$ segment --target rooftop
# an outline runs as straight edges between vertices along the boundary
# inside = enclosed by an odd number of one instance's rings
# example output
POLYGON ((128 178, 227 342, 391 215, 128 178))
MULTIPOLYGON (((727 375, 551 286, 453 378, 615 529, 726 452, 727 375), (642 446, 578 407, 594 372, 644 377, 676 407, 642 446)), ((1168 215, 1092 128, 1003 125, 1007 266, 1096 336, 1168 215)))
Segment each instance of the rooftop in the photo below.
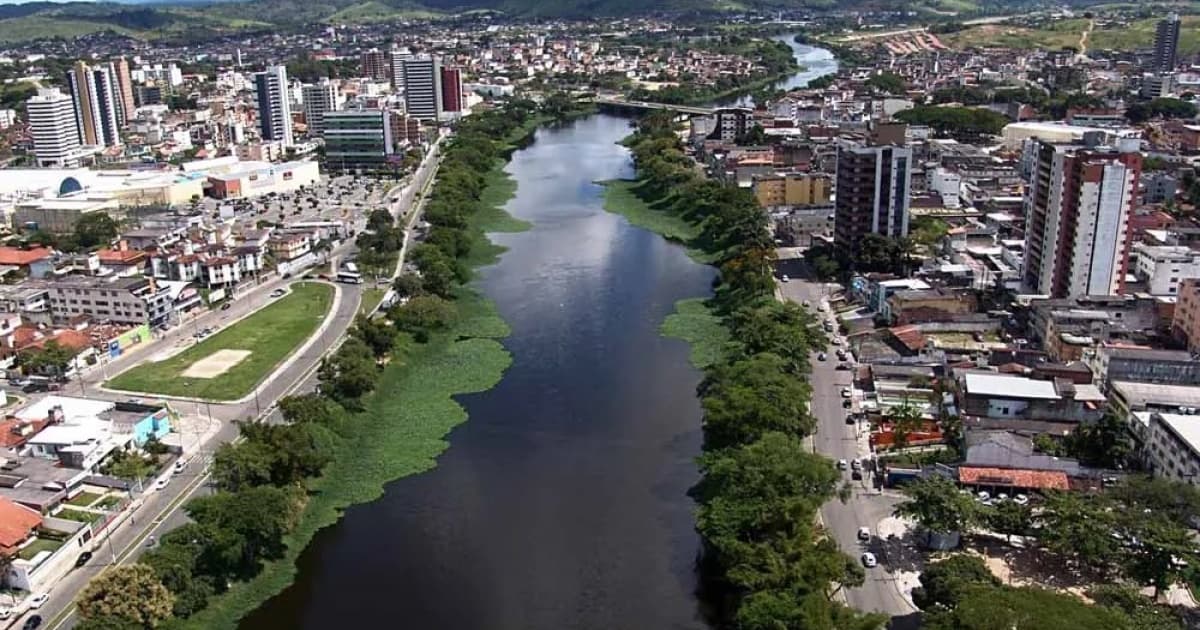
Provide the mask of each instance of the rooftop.
POLYGON ((1015 398, 1055 400, 1061 398, 1056 390, 1053 382, 1032 379, 1024 377, 972 372, 965 375, 966 391, 969 394, 1015 398))
POLYGON ((1191 407, 1200 408, 1200 386, 1169 385, 1123 381, 1114 381, 1108 386, 1128 404, 1131 409, 1138 410, 1143 409, 1148 405, 1163 407, 1191 407))

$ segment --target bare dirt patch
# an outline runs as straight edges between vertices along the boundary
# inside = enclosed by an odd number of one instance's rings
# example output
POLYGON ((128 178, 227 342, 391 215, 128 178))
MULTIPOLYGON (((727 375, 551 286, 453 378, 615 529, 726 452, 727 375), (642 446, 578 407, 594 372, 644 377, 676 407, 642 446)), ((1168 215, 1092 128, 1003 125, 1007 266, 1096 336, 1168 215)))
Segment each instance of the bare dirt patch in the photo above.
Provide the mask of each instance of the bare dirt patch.
POLYGON ((221 349, 195 362, 181 373, 183 377, 190 378, 210 379, 221 375, 251 355, 251 351, 247 350, 221 349))

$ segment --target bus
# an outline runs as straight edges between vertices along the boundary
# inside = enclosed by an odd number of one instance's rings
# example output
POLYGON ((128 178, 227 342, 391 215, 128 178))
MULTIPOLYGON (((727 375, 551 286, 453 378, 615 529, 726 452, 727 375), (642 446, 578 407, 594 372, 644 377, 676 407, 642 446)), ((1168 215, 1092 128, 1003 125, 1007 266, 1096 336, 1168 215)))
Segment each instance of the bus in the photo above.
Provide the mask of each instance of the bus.
POLYGON ((341 283, 360 284, 363 282, 362 275, 354 271, 346 270, 342 270, 337 273, 336 280, 341 283))

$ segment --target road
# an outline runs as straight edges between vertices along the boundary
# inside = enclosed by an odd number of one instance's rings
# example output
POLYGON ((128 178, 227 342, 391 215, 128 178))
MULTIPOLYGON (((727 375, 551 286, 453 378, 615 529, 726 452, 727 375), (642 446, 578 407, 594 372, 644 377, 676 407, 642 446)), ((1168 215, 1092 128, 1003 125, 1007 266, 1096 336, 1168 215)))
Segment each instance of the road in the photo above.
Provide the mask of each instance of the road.
MULTIPOLYGON (((852 498, 844 503, 838 500, 829 501, 819 512, 824 525, 841 549, 852 557, 859 558, 864 551, 873 551, 881 565, 866 570, 866 580, 862 587, 844 589, 845 602, 855 609, 884 613, 896 618, 910 615, 915 610, 901 594, 892 578, 888 558, 896 555, 895 542, 882 540, 876 535, 878 524, 891 515, 894 507, 900 500, 900 495, 876 490, 869 483, 871 475, 867 474, 864 481, 853 481, 848 470, 844 474, 847 482, 852 484, 852 498), (857 539, 857 530, 863 526, 871 528, 872 540, 865 545, 857 539)), ((812 439, 814 450, 835 460, 870 459, 870 451, 867 439, 868 427, 847 423, 848 410, 843 407, 843 388, 852 386, 852 371, 837 369, 836 345, 827 349, 828 359, 822 362, 814 354, 811 373, 812 398, 810 409, 817 419, 817 429, 812 439)), ((824 285, 799 279, 804 272, 801 261, 782 261, 779 265, 780 273, 790 275, 791 281, 777 284, 785 299, 817 308, 825 296, 824 285)), ((854 391, 856 401, 860 393, 854 391)))
MULTIPOLYGON (((188 467, 173 479, 164 490, 147 492, 129 520, 121 525, 96 549, 93 559, 83 567, 70 572, 51 589, 49 600, 36 612, 49 622, 44 626, 50 630, 72 628, 76 620, 72 603, 76 595, 90 579, 109 567, 136 559, 146 548, 150 536, 158 537, 184 523, 187 519, 179 508, 194 494, 208 491, 207 457, 216 447, 237 438, 238 430, 234 420, 282 421, 274 402, 293 392, 312 391, 316 384, 316 370, 323 355, 337 345, 356 318, 364 285, 339 284, 341 296, 333 319, 313 344, 293 358, 258 389, 258 396, 231 403, 172 402, 177 409, 195 405, 194 411, 221 421, 219 430, 200 447, 199 455, 190 455, 188 467)), ((106 378, 145 360, 180 342, 188 343, 195 329, 222 325, 255 310, 270 301, 266 293, 290 281, 276 279, 236 302, 227 311, 214 311, 163 334, 136 353, 121 357, 104 367, 84 374, 84 390, 89 397, 124 400, 132 396, 97 388, 106 378)), ((407 233, 418 218, 440 162, 440 145, 436 144, 391 208, 398 219, 417 201, 417 211, 409 213, 406 224, 405 248, 400 252, 400 269, 409 243, 407 233)), ((69 389, 63 394, 78 395, 77 391, 69 389)), ((343 251, 351 251, 353 244, 347 244, 343 251)), ((69 388, 79 387, 77 378, 69 388)))

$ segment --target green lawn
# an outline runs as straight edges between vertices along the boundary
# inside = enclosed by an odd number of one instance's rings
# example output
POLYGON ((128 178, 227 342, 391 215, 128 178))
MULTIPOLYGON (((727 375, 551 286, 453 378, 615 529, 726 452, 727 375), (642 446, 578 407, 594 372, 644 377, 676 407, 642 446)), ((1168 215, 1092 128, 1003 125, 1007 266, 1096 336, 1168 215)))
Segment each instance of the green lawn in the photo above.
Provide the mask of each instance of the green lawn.
POLYGON ((329 285, 316 283, 299 283, 292 285, 292 292, 259 311, 196 345, 164 361, 145 363, 128 370, 105 384, 107 388, 136 392, 226 400, 237 399, 247 394, 313 333, 328 313, 334 291, 329 285), (251 350, 250 355, 215 378, 184 378, 183 373, 196 362, 220 350, 251 350))
POLYGON ((53 516, 63 519, 86 523, 92 523, 101 519, 104 515, 97 513, 87 512, 76 510, 68 509, 62 510, 53 516))
POLYGON ((366 314, 372 312, 383 299, 388 289, 376 288, 370 288, 363 291, 360 301, 359 314, 366 314))
POLYGON ((85 507, 89 506, 96 501, 101 498, 102 495, 95 493, 87 492, 83 492, 66 502, 70 505, 80 507, 85 507))
POLYGON ((25 560, 32 560, 39 552, 46 551, 52 552, 62 546, 63 542, 42 538, 38 538, 18 552, 18 557, 25 560))

